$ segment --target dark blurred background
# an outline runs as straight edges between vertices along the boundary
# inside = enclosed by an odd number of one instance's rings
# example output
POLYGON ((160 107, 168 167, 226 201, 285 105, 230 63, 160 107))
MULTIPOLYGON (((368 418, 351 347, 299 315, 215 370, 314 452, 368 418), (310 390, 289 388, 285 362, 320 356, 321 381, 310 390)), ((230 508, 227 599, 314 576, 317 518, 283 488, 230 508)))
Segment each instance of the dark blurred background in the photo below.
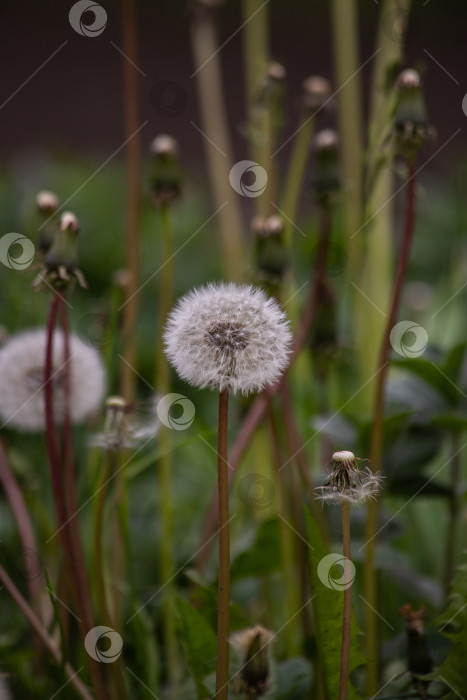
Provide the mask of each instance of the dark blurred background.
MULTIPOLYGON (((120 3, 113 0, 101 1, 108 14, 106 29, 98 37, 79 36, 67 21, 72 0, 2 2, 0 32, 0 59, 2 77, 0 87, 0 152, 2 167, 14 158, 34 151, 65 154, 69 152, 93 153, 104 160, 123 144, 122 56, 117 49, 122 47, 120 3)), ((190 4, 177 0, 138 0, 136 4, 138 17, 139 50, 140 123, 149 122, 142 130, 143 148, 157 132, 170 132, 179 139, 185 162, 195 162, 204 157, 202 138, 190 122, 200 123, 193 73, 189 31, 190 4), (151 103, 151 90, 155 84, 166 80, 176 82, 187 95, 186 107, 176 116, 161 115, 151 103)), ((466 64, 467 3, 462 0, 441 3, 437 0, 425 0, 413 2, 407 45, 408 62, 419 67, 423 72, 430 118, 438 132, 438 146, 467 122, 461 106, 467 85, 464 75, 466 64)), ((324 0, 271 0, 269 7, 271 22, 271 47, 274 58, 284 64, 288 73, 288 109, 286 132, 290 134, 295 129, 301 80, 307 75, 317 73, 332 78, 330 4, 324 0)), ((220 52, 225 78, 225 91, 236 156, 246 158, 247 144, 241 130, 245 118, 242 76, 242 34, 240 30, 220 52)), ((374 52, 378 0, 363 0, 360 4, 362 62, 374 52)), ((242 24, 241 3, 228 0, 219 11, 219 42, 225 42, 242 24)), ((444 169, 467 143, 467 129, 463 129, 429 165, 430 169, 444 169)), ((393 27, 393 16, 388 15, 387 32, 397 41, 397 28, 393 27)), ((371 71, 371 62, 362 73, 367 87, 371 71)))

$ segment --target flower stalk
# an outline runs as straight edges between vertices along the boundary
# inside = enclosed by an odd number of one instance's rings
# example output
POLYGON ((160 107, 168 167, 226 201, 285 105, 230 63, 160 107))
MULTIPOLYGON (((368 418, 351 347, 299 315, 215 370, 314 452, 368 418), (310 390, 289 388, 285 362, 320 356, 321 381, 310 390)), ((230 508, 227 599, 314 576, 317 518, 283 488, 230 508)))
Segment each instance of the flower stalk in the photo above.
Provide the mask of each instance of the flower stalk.
MULTIPOLYGON (((352 593, 352 583, 344 588, 342 637, 340 670, 339 685, 339 700, 347 700, 347 695, 350 657, 351 633, 351 615, 352 593)), ((344 560, 344 581, 351 581, 352 576, 351 565, 351 547, 350 528, 349 505, 349 501, 343 501, 341 506, 342 512, 343 552, 344 560)))

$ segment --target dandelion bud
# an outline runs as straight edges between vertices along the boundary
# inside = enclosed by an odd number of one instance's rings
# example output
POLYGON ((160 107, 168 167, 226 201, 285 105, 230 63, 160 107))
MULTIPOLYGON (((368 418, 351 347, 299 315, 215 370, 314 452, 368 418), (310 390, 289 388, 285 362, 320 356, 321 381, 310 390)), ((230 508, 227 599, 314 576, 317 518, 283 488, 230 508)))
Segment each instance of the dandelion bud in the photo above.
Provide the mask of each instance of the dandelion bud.
POLYGON ((168 135, 159 135, 153 141, 150 146, 150 152, 152 156, 152 165, 150 175, 150 185, 152 197, 155 206, 157 207, 171 202, 180 196, 182 181, 182 172, 179 162, 179 150, 178 145, 175 139, 168 135))
POLYGON ((246 394, 259 391, 275 383, 288 365, 292 337, 286 317, 276 301, 268 296, 260 289, 252 286, 220 283, 194 290, 181 299, 170 314, 164 334, 166 353, 171 363, 182 378, 195 386, 246 394))
POLYGON ((80 229, 79 225, 78 220, 75 214, 71 212, 64 212, 60 218, 60 231, 70 231, 74 233, 78 233, 80 229))
POLYGON ((269 648, 273 638, 273 633, 260 625, 256 625, 231 635, 230 642, 239 654, 241 663, 239 674, 239 679, 240 685, 248 697, 257 697, 265 694, 268 688, 270 677, 270 669, 269 648))
POLYGON ((259 280, 269 286, 269 290, 272 294, 277 291, 277 287, 280 283, 288 266, 288 259, 283 235, 284 227, 283 220, 278 216, 275 215, 267 218, 255 217, 252 221, 252 229, 255 235, 255 252, 256 264, 259 280))
MULTIPOLYGON (((418 610, 414 610, 410 604, 405 604, 399 609, 399 614, 405 617, 408 647, 408 671, 415 676, 429 674, 433 668, 433 660, 430 651, 424 625, 426 617, 426 609, 424 605, 418 610)), ((426 690, 428 683, 414 678, 413 682, 421 691, 426 690)), ((419 697, 426 697, 425 693, 421 693, 419 697)))
POLYGON ((357 459, 352 451, 344 450, 336 452, 332 455, 332 462, 333 470, 330 477, 324 485, 315 489, 319 492, 318 498, 324 502, 335 503, 347 502, 351 504, 359 505, 368 500, 375 499, 381 489, 383 476, 378 473, 373 473, 368 467, 360 468, 357 463, 357 459))
POLYGON ((40 276, 39 280, 46 279, 49 284, 58 290, 66 288, 72 279, 76 278, 83 287, 87 286, 81 272, 78 267, 77 235, 80 229, 77 218, 72 212, 67 212, 61 215, 59 229, 56 234, 52 245, 46 254, 44 261, 44 268, 40 276))
POLYGON ((303 108, 307 111, 314 112, 322 108, 329 99, 331 95, 331 84, 326 78, 319 76, 309 76, 302 82, 302 92, 303 90, 302 100, 303 108))
POLYGON ((36 198, 36 202, 39 212, 49 216, 58 210, 59 206, 59 200, 57 195, 50 191, 44 190, 37 193, 36 198))
POLYGON ((319 132, 316 136, 314 142, 314 149, 316 153, 315 173, 312 181, 312 185, 316 200, 323 205, 328 205, 335 194, 340 188, 340 171, 339 162, 338 139, 336 132, 330 129, 326 129, 319 132))
POLYGON ((410 161, 414 159, 430 133, 425 103, 421 86, 421 80, 418 72, 412 69, 407 69, 400 74, 396 82, 397 98, 397 104, 394 119, 398 149, 403 157, 410 161))

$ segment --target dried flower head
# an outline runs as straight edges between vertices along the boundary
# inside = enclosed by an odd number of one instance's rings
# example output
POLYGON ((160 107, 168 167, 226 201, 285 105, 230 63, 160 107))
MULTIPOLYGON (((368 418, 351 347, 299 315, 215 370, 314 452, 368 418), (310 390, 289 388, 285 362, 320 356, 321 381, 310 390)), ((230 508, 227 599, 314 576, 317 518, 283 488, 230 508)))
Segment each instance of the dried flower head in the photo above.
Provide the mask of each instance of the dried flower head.
MULTIPOLYGON (((45 425, 44 398, 43 392, 46 345, 46 331, 42 328, 23 332, 11 337, 0 350, 0 416, 5 425, 9 425, 26 432, 44 431, 45 425)), ((100 357, 95 349, 87 345, 77 336, 72 334, 70 338, 70 359, 69 363, 71 396, 70 407, 72 421, 76 423, 81 421, 98 409, 104 395, 105 379, 105 371, 100 357)), ((54 419, 59 423, 63 420, 64 392, 64 349, 63 334, 57 330, 54 336, 52 374, 52 380, 54 387, 54 419)))
POLYGON ((233 283, 219 283, 192 291, 182 298, 170 314, 164 335, 167 356, 179 375, 194 386, 248 394, 259 391, 277 381, 287 366, 290 352, 291 334, 286 316, 274 299, 268 297, 261 289, 247 285, 240 286, 233 283))
POLYGON ((33 283, 33 287, 39 288, 44 283, 49 287, 59 290, 65 290, 72 281, 76 280, 83 288, 87 287, 83 274, 78 266, 78 260, 77 237, 80 229, 77 217, 71 212, 65 212, 60 216, 59 226, 49 248, 46 251, 43 266, 37 278, 33 283))
POLYGON ((238 676, 240 685, 242 689, 246 694, 248 698, 255 698, 264 694, 267 690, 270 678, 270 671, 269 648, 274 636, 273 632, 260 625, 257 625, 235 633, 230 638, 230 642, 240 656, 241 664, 238 676))
POLYGON ((157 405, 158 401, 156 396, 151 400, 149 413, 140 419, 136 414, 135 407, 120 396, 109 396, 106 401, 105 424, 102 432, 91 436, 89 444, 94 447, 100 447, 111 452, 133 447, 140 442, 148 441, 156 436, 160 426, 160 422, 157 413, 157 405))
POLYGON ((331 84, 327 79, 321 76, 309 76, 302 82, 303 98, 303 105, 306 110, 313 111, 321 109, 329 100, 331 96, 331 84))
POLYGON ((149 178, 152 198, 154 205, 158 207, 172 202, 180 196, 182 188, 183 175, 179 159, 179 149, 177 141, 171 136, 166 134, 160 134, 152 142, 150 146, 150 153, 152 157, 151 170, 149 178))
POLYGON ((326 484, 316 489, 319 493, 318 498, 324 502, 337 503, 348 502, 352 504, 361 504, 368 500, 374 499, 381 490, 383 476, 379 473, 373 473, 368 467, 360 468, 353 452, 345 450, 336 452, 332 455, 333 471, 326 484))

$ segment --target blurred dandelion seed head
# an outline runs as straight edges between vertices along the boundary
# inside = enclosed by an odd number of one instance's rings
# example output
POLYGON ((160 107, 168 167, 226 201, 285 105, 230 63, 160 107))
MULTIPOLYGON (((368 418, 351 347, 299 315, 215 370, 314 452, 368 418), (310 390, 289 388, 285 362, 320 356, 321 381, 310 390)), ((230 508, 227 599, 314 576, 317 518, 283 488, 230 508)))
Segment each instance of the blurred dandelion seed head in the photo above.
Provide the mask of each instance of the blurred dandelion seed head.
POLYGON ((122 396, 109 396, 106 401, 105 421, 102 431, 91 436, 88 443, 92 447, 99 447, 108 451, 117 451, 131 448, 140 443, 156 437, 160 426, 160 421, 157 414, 157 406, 159 398, 156 394, 149 402, 149 409, 144 412, 136 409, 134 405, 127 402, 122 396))
MULTIPOLYGON (((0 350, 0 415, 2 422, 25 432, 37 432, 45 429, 44 397, 43 393, 46 344, 46 332, 43 328, 23 332, 11 337, 0 350)), ((74 423, 81 422, 98 409, 103 398, 105 386, 105 370, 101 359, 97 351, 84 343, 78 336, 71 334, 70 339, 70 359, 69 363, 71 400, 70 404, 71 418, 74 423)), ((63 333, 57 330, 54 335, 52 371, 52 382, 54 390, 54 419, 59 423, 63 420, 64 400, 63 378, 65 374, 63 333)))
POLYGON ((240 656, 241 661, 241 665, 238 677, 240 687, 247 693, 248 697, 257 697, 263 695, 267 690, 269 685, 270 673, 269 648, 274 638, 273 632, 260 625, 256 625, 252 627, 242 630, 231 635, 230 639, 230 643, 240 656))
POLYGON ((259 391, 277 381, 288 364, 292 337, 286 317, 276 301, 268 297, 261 289, 246 285, 240 286, 233 283, 220 283, 193 290, 180 300, 170 314, 164 335, 166 354, 181 378, 197 387, 231 391, 246 394, 259 391))

